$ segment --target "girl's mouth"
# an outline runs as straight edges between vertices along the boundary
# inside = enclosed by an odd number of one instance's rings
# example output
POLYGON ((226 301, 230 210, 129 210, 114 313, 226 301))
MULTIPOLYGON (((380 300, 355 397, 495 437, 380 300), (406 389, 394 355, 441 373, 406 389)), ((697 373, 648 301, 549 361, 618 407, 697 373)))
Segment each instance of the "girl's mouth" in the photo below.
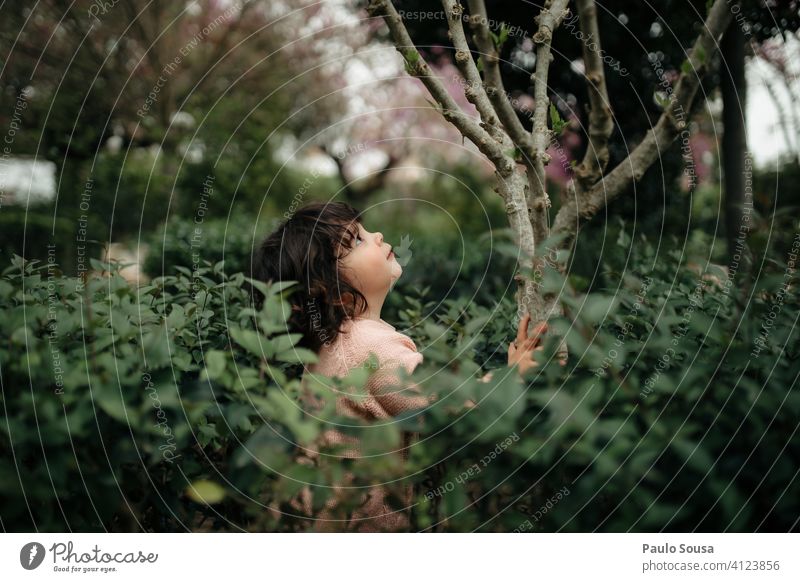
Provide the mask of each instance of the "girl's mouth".
POLYGON ((387 261, 395 256, 393 250, 392 250, 387 257, 387 261))

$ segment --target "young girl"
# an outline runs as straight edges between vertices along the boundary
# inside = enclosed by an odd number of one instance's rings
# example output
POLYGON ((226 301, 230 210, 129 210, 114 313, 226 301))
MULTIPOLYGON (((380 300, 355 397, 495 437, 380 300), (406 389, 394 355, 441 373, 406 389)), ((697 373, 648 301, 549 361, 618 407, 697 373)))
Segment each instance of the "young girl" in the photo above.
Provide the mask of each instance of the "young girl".
MULTIPOLYGON (((318 353, 318 362, 308 368, 309 373, 345 377, 351 369, 365 365, 371 352, 378 357, 379 366, 366 385, 366 394, 357 400, 343 396, 336 396, 337 411, 346 416, 373 421, 390 418, 404 411, 422 409, 431 403, 415 386, 400 388, 396 370, 401 366, 410 373, 424 360, 413 341, 381 318, 381 310, 388 292, 404 272, 381 233, 368 230, 362 222, 361 213, 345 202, 307 204, 283 221, 261 244, 255 257, 254 277, 263 281, 299 281, 292 299, 293 311, 288 321, 290 331, 303 333, 303 339, 297 344, 318 353)), ((351 520, 347 528, 362 531, 379 531, 403 529, 408 523, 405 515, 391 512, 386 505, 382 488, 374 487, 368 492, 365 502, 351 520)), ((527 315, 520 321, 516 339, 508 347, 508 366, 517 366, 520 375, 535 364, 532 351, 539 348, 540 337, 546 330, 546 323, 537 327, 531 337, 527 336, 531 316, 527 315)), ((359 442, 332 429, 322 435, 327 444, 347 444, 350 448, 342 456, 359 457, 359 442)), ((308 511, 311 506, 307 487, 303 504, 308 511)), ((490 372, 481 379, 487 381, 492 377, 490 372)))

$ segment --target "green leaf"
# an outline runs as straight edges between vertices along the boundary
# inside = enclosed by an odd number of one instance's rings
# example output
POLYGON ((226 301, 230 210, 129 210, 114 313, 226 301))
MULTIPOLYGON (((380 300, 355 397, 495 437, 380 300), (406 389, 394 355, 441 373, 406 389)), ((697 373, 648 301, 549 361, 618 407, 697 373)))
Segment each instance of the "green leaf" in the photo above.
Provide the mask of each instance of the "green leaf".
POLYGON ((619 246, 625 249, 629 249, 632 241, 630 237, 625 230, 624 225, 620 229, 619 234, 616 241, 617 246, 619 246))
POLYGON ((199 426, 197 430, 198 442, 201 446, 206 446, 220 437, 215 424, 211 423, 209 424, 203 424, 199 426))
POLYGON ((189 485, 186 490, 186 495, 192 500, 200 504, 211 505, 221 502, 225 496, 225 492, 224 488, 215 482, 207 480, 198 480, 189 485))
POLYGON ((288 302, 281 299, 275 296, 270 296, 263 304, 261 312, 263 319, 260 320, 262 327, 266 324, 272 325, 281 324, 285 327, 286 322, 291 312, 291 307, 288 302))
POLYGON ((554 234, 548 237, 536 245, 534 256, 541 257, 551 255, 553 249, 558 249, 560 244, 565 240, 568 235, 562 233, 558 234, 554 234))
POLYGON ((501 28, 501 29, 499 37, 499 45, 498 49, 502 47, 509 37, 509 31, 508 27, 504 23, 501 28))
POLYGON ((228 408, 225 416, 229 425, 232 427, 248 431, 252 431, 252 424, 249 417, 253 412, 252 406, 240 404, 234 404, 228 408))
POLYGON ((416 66, 420 60, 420 54, 414 49, 409 49, 402 51, 402 53, 404 60, 404 66, 407 73, 412 76, 416 74, 416 66))
POLYGON ((713 463, 713 459, 706 450, 690 441, 685 439, 678 435, 672 441, 671 446, 679 456, 686 461, 687 466, 693 469, 703 475, 707 474, 713 463))
POLYGON ((259 357, 260 358, 266 356, 266 350, 267 342, 262 343, 260 334, 254 331, 238 328, 230 328, 230 333, 233 340, 251 353, 259 357))
POLYGON ((670 96, 665 92, 659 91, 654 93, 653 97, 654 101, 660 108, 665 109, 669 108, 670 100, 670 96))
POLYGON ((304 348, 296 347, 279 353, 274 356, 275 361, 290 363, 297 363, 312 364, 318 362, 318 356, 312 351, 304 348))
POLYGON ((99 387, 92 392, 96 403, 104 412, 116 420, 125 423, 129 422, 128 414, 126 416, 126 407, 119 392, 109 387, 99 387))
POLYGON ((549 110, 552 126, 552 128, 556 135, 560 135, 567 124, 561 117, 559 112, 555 105, 551 101, 549 110))
POLYGON ((706 62, 707 55, 705 51, 701 46, 697 46, 697 47, 692 56, 695 57, 698 63, 703 64, 706 62))
POLYGON ((167 319, 167 325, 170 330, 178 330, 184 326, 186 322, 186 318, 183 307, 179 304, 176 303, 172 305, 172 309, 167 319))
POLYGON ((487 314, 489 315, 480 316, 473 319, 466 324, 464 330, 466 335, 470 336, 474 334, 484 327, 491 319, 491 314, 487 314))
POLYGON ((264 397, 253 396, 251 400, 262 414, 272 421, 279 423, 289 429, 296 440, 302 443, 310 443, 318 434, 318 425, 308 419, 298 406, 284 391, 272 390, 264 397))
POLYGON ((440 341, 448 336, 448 332, 447 328, 438 324, 433 323, 430 321, 425 321, 423 324, 423 329, 430 339, 436 341, 440 341))
POLYGON ((565 276, 560 273, 555 269, 548 266, 544 270, 542 277, 542 284, 541 288, 544 293, 551 294, 558 294, 563 292, 566 281, 565 276))
POLYGON ((580 311, 580 315, 583 320, 591 324, 596 324, 601 322, 604 318, 609 317, 614 313, 618 304, 618 300, 615 296, 611 296, 596 294, 592 294, 587 296, 585 301, 580 311))
POLYGON ((143 346, 147 364, 150 369, 156 369, 170 364, 170 344, 168 330, 162 325, 143 335, 143 346))
POLYGON ((107 262, 103 262, 94 258, 90 258, 90 264, 92 268, 97 271, 113 271, 113 265, 107 262))
POLYGON ((210 350, 205 353, 205 361, 207 374, 210 379, 217 379, 224 372, 226 364, 226 353, 218 350, 210 350))
POLYGON ((276 433, 275 426, 264 425, 259 428, 247 441, 243 448, 236 452, 234 459, 234 466, 241 468, 251 463, 255 463, 263 470, 279 472, 290 458, 290 443, 276 433))
POLYGON ((298 281, 286 281, 274 282, 270 284, 261 281, 246 277, 243 278, 254 287, 266 298, 271 297, 278 294, 286 289, 298 284, 298 281))
POLYGON ((279 336, 270 339, 269 342, 272 353, 277 353, 284 352, 296 345, 299 340, 303 337, 303 333, 293 333, 279 336))
POLYGON ((286 383, 287 379, 286 376, 280 368, 276 366, 272 366, 267 363, 262 364, 262 368, 264 371, 277 385, 282 386, 286 383))
POLYGON ((411 244, 414 241, 407 235, 402 235, 400 244, 394 247, 393 250, 395 254, 395 258, 400 265, 404 267, 407 265, 413 255, 413 253, 410 248, 411 244))

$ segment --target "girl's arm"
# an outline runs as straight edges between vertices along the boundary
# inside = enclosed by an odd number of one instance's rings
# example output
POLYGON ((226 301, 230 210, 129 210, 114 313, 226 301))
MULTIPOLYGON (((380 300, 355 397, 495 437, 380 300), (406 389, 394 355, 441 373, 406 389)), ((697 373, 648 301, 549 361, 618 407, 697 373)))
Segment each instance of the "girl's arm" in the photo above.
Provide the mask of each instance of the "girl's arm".
POLYGON ((377 418, 383 418, 395 416, 405 411, 424 408, 432 401, 422 394, 420 388, 415 384, 402 387, 398 371, 402 366, 410 375, 423 359, 410 338, 398 333, 387 333, 382 329, 376 330, 365 326, 357 332, 358 336, 354 338, 352 361, 366 361, 370 353, 377 355, 379 367, 371 376, 366 386, 366 393, 359 402, 351 402, 349 406, 358 408, 377 418))
POLYGON ((382 363, 382 367, 371 377, 368 386, 369 394, 388 416, 395 416, 405 411, 424 408, 431 403, 431 399, 421 393, 419 386, 413 383, 403 387, 396 371, 399 366, 403 366, 411 374, 418 363, 417 359, 400 355, 399 358, 388 360, 382 363))

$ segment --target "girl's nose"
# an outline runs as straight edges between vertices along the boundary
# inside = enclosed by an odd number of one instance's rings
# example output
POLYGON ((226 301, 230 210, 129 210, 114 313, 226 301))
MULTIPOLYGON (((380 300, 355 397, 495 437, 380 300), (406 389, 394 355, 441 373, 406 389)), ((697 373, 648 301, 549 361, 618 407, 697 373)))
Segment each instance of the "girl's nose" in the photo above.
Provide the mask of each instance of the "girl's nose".
POLYGON ((376 240, 377 240, 379 245, 381 245, 383 242, 383 237, 382 233, 378 232, 377 234, 376 232, 376 240))

